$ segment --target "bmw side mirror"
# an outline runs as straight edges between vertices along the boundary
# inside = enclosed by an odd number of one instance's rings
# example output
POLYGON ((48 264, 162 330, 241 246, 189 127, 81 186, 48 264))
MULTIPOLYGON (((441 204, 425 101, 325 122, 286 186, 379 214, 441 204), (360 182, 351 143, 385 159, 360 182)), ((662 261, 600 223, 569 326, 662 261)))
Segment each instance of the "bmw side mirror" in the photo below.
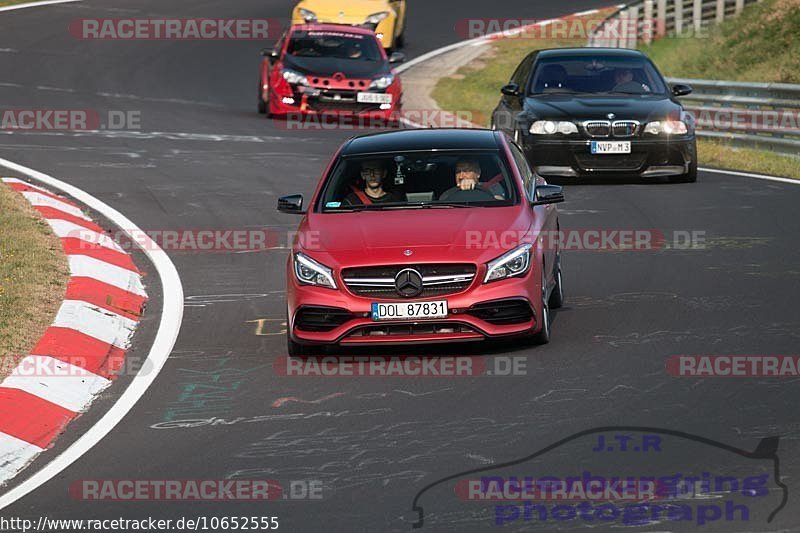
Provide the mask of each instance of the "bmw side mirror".
POLYGON ((677 84, 672 87, 672 94, 677 97, 680 96, 684 96, 692 93, 693 90, 691 86, 684 84, 677 84))
POLYGON ((532 206, 554 204, 564 202, 565 199, 562 186, 549 185, 538 185, 535 189, 535 200, 531 204, 532 206))
POLYGON ((501 88, 501 93, 507 96, 518 97, 521 95, 520 89, 518 84, 514 83, 509 83, 501 88))
POLYGON ((406 59, 406 55, 400 52, 393 52, 389 57, 389 63, 392 64, 400 63, 404 62, 406 59))
POLYGON ((279 212, 290 214, 305 214, 303 207, 303 196, 299 194, 293 195, 278 198, 278 204, 277 208, 279 212))

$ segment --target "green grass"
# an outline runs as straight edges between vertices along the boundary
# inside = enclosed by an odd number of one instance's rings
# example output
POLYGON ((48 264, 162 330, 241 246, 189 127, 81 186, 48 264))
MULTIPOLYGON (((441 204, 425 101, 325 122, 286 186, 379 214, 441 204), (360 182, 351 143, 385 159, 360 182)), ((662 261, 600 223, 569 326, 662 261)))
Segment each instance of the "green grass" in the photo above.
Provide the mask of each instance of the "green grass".
POLYGON ((69 274, 68 265, 59 240, 53 233, 49 225, 28 203, 21 195, 0 182, 0 380, 16 366, 17 361, 28 353, 51 323, 64 297, 66 284, 69 274))
POLYGON ((708 30, 703 38, 664 38, 640 49, 651 57, 666 76, 692 78, 766 82, 800 83, 800 0, 766 0, 760 3, 748 5, 742 14, 708 30))
POLYGON ((0 7, 28 3, 30 3, 36 0, 0 0, 0 7))
POLYGON ((746 171, 770 175, 800 179, 800 157, 794 157, 790 155, 783 155, 764 150, 734 147, 724 142, 709 140, 698 140, 698 158, 700 166, 705 166, 733 170, 746 171))

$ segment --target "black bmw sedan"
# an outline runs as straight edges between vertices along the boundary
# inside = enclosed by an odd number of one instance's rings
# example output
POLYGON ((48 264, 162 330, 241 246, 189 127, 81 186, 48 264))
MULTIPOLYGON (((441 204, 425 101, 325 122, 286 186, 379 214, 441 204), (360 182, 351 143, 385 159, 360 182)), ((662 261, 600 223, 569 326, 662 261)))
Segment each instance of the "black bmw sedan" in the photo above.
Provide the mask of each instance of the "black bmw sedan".
POLYGON ((669 86, 650 59, 638 50, 591 48, 563 48, 533 51, 519 64, 509 83, 501 89, 503 95, 492 115, 492 127, 506 132, 523 148, 531 166, 543 177, 598 177, 603 176, 648 178, 665 177, 674 182, 695 182, 697 173, 697 157, 694 118, 675 98, 691 93, 691 87, 684 85, 669 86))

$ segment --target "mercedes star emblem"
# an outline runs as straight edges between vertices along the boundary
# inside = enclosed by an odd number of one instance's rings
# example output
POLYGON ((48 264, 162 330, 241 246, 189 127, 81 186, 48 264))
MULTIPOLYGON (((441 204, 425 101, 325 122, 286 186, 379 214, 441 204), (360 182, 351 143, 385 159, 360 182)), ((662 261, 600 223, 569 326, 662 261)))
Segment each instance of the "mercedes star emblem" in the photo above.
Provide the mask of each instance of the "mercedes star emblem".
POLYGON ((413 251, 409 249, 406 249, 403 253, 406 257, 413 255, 413 251))
POLYGON ((423 292, 423 282, 422 275, 414 269, 404 269, 397 274, 395 278, 395 286, 398 294, 403 297, 410 298, 418 296, 423 292))

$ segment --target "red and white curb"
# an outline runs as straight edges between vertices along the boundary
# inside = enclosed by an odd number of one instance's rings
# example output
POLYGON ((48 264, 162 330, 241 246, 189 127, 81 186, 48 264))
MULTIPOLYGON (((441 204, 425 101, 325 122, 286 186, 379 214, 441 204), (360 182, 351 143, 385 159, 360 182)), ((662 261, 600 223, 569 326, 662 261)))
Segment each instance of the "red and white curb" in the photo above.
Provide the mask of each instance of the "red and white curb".
POLYGON ((69 422, 88 409, 95 397, 109 385, 124 361, 124 356, 147 299, 140 273, 129 256, 71 201, 17 178, 1 178, 4 183, 23 195, 45 219, 60 239, 69 264, 70 275, 65 298, 52 324, 34 348, 0 385, 0 485, 17 475, 22 469, 55 440, 69 422))

